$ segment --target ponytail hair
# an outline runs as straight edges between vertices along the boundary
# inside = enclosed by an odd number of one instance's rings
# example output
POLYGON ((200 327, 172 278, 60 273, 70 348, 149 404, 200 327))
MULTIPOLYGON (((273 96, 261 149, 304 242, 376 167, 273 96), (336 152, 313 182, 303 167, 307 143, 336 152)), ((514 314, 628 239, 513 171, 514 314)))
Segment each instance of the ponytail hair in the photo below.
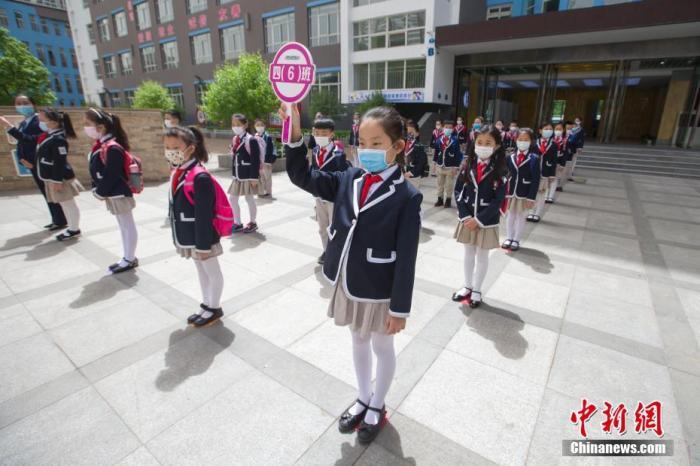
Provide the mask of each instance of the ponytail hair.
MULTIPOLYGON (((381 106, 370 109, 362 116, 362 120, 369 119, 374 119, 378 121, 386 134, 390 137, 392 144, 399 140, 406 140, 406 123, 404 119, 394 107, 381 106)), ((406 163, 405 151, 403 150, 396 154, 396 163, 403 169, 406 163)))
POLYGON ((71 120, 68 114, 65 112, 60 111, 55 108, 51 107, 46 107, 40 111, 45 115, 47 119, 58 123, 60 128, 64 131, 66 138, 76 138, 76 134, 73 127, 71 120))
POLYGON ((193 153, 193 157, 200 162, 205 163, 209 160, 208 152, 205 145, 203 135, 199 129, 195 126, 184 127, 180 126, 174 126, 166 129, 164 132, 164 137, 175 137, 183 141, 188 146, 194 146, 195 148, 193 153))
POLYGON ((102 125, 106 128, 107 133, 110 133, 115 139, 118 144, 128 151, 130 148, 128 137, 121 124, 121 122, 118 116, 103 110, 91 107, 86 113, 86 118, 94 123, 102 125))

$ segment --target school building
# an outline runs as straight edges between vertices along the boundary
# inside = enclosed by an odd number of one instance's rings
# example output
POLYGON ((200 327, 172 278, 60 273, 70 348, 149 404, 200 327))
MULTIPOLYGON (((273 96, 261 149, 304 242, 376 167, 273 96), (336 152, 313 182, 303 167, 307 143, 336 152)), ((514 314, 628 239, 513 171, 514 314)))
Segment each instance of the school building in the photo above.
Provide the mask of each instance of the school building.
POLYGON ((0 0, 0 26, 9 30, 11 36, 22 41, 37 58, 46 66, 50 73, 50 86, 56 96, 56 106, 81 106, 84 102, 82 83, 80 78, 78 62, 73 42, 64 0, 0 0))
POLYGON ((700 2, 692 0, 470 0, 462 2, 458 23, 437 27, 435 33, 438 57, 445 55, 444 63, 454 62, 434 72, 453 77, 449 112, 466 115, 469 121, 480 114, 491 120, 517 121, 522 126, 535 126, 544 120, 582 117, 589 138, 602 142, 642 142, 655 141, 657 145, 674 145, 682 147, 700 147, 700 133, 697 129, 700 116, 700 2))
POLYGON ((227 0, 92 0, 89 5, 91 27, 94 31, 98 55, 94 65, 104 86, 99 94, 103 105, 119 106, 131 104, 136 87, 145 80, 154 80, 163 84, 180 107, 185 109, 189 122, 196 119, 204 90, 212 80, 215 68, 226 62, 235 62, 242 52, 259 52, 268 63, 282 44, 289 41, 301 42, 311 49, 317 69, 315 90, 324 90, 338 95, 340 85, 339 4, 337 0, 292 1, 260 0, 253 2, 239 2, 227 0))

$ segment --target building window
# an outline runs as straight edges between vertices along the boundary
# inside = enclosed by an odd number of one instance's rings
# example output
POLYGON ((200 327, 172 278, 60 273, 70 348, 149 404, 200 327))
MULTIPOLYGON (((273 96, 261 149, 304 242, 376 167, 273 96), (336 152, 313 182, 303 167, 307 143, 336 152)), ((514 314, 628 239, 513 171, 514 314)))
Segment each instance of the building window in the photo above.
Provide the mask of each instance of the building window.
POLYGON ((552 122, 557 123, 561 122, 564 118, 566 106, 566 100, 554 100, 552 104, 552 122))
POLYGON ((74 49, 72 49, 70 50, 71 58, 71 63, 73 68, 78 69, 77 55, 74 49))
POLYGON ((559 11, 559 0, 543 0, 542 3, 542 13, 546 13, 559 11))
POLYGON ((535 14, 535 12, 536 0, 526 0, 524 11, 524 15, 531 15, 535 14))
POLYGON ((188 14, 191 14, 202 11, 207 9, 207 0, 187 0, 187 8, 188 14))
POLYGON ((184 99, 183 90, 182 86, 173 86, 168 88, 168 93, 170 97, 174 100, 177 108, 184 109, 184 99))
POLYGON ((134 90, 125 90, 124 93, 125 100, 127 104, 127 106, 132 107, 134 102, 135 92, 134 90))
POLYGON ((210 33, 199 34, 191 37, 190 40, 191 50, 194 64, 201 64, 210 63, 213 61, 212 54, 210 33))
POLYGON ((387 0, 353 0, 353 5, 354 7, 370 5, 380 3, 387 0))
POLYGON ((65 51, 63 48, 59 48, 59 55, 61 66, 64 67, 64 68, 68 66, 67 61, 66 54, 65 56, 65 51))
POLYGON ((332 3, 310 8, 309 7, 310 42, 311 46, 321 46, 339 43, 339 3, 332 3))
POLYGON ((122 75, 131 75, 133 72, 133 60, 131 51, 127 51, 120 54, 119 56, 121 68, 122 75))
POLYGON ((16 11, 15 14, 15 21, 17 28, 21 29, 24 28, 24 20, 23 15, 19 12, 16 11))
POLYGON ((110 96, 112 107, 121 107, 122 105, 122 101, 120 95, 118 91, 112 91, 111 93, 110 91, 110 96))
POLYGON ((82 83, 80 77, 78 77, 80 76, 76 77, 76 89, 78 93, 82 95, 84 93, 83 90, 82 83))
POLYGON ((414 60, 404 60, 385 62, 378 62, 366 64, 358 64, 354 65, 354 84, 353 88, 355 91, 368 90, 399 89, 424 88, 425 84, 425 59, 416 59, 414 60))
POLYGON ((220 30, 220 35, 222 55, 222 60, 236 60, 241 53, 245 52, 244 33, 244 25, 237 25, 220 30))
POLYGON ((71 31, 69 22, 63 22, 63 26, 65 30, 65 34, 67 37, 71 37, 71 31))
POLYGON ((156 57, 155 45, 149 45, 141 48, 141 57, 142 67, 145 72, 152 72, 157 70, 158 68, 156 57))
POLYGON ((179 56, 178 49, 176 41, 173 41, 161 44, 161 50, 164 69, 174 69, 178 67, 179 63, 179 56))
POLYGON ((46 55, 45 51, 44 46, 40 44, 36 44, 36 55, 39 60, 44 64, 46 64, 46 55))
POLYGON ((49 29, 48 22, 46 18, 41 17, 40 20, 41 28, 43 33, 48 34, 49 34, 49 29))
POLYGON ((312 92, 328 92, 338 98, 340 94, 340 71, 333 71, 331 72, 316 72, 315 82, 312 88, 312 92))
POLYGON ((173 8, 172 4, 172 0, 157 0, 157 5, 158 23, 165 23, 173 20, 174 18, 173 8))
POLYGON ((93 45, 95 44, 95 38, 94 29, 92 24, 87 24, 86 26, 90 44, 93 45))
POLYGON ((73 93, 72 80, 70 77, 71 76, 66 76, 65 75, 64 80, 66 91, 68 93, 73 93))
POLYGON ((115 33, 116 37, 125 37, 128 33, 127 18, 125 10, 115 14, 113 17, 115 33))
POLYGON ((37 17, 34 15, 29 15, 30 25, 30 26, 32 30, 37 32, 39 31, 39 27, 37 21, 37 17))
POLYGON ((110 40, 109 23, 108 18, 104 18, 97 21, 98 31, 99 29, 100 42, 107 42, 110 40))
POLYGON ((200 83, 196 83, 195 86, 195 96, 196 104, 199 106, 203 104, 203 99, 205 94, 208 89, 209 85, 210 84, 202 82, 200 83))
POLYGON ((107 57, 103 57, 103 61, 104 67, 105 78, 112 78, 116 77, 116 67, 115 56, 112 56, 107 57))
POLYGON ((54 90, 57 92, 63 92, 61 83, 59 78, 57 77, 59 76, 55 76, 53 81, 54 85, 54 90))
POLYGON ((264 24, 266 43, 266 53, 275 53, 284 43, 295 40, 295 32, 294 13, 289 13, 264 19, 264 24))
POLYGON ((101 69, 100 67, 100 63, 99 59, 95 59, 94 61, 93 59, 93 64, 95 71, 95 72, 97 79, 101 79, 102 77, 101 69))
POLYGON ((10 28, 9 27, 9 23, 6 11, 5 9, 0 8, 0 27, 10 28))
POLYGON ((49 63, 52 66, 56 66, 56 60, 55 55, 51 47, 48 47, 48 51, 47 51, 49 63))
POLYGON ((355 51, 410 45, 422 44, 424 40, 425 22, 425 11, 369 19, 353 23, 353 47, 355 51))
POLYGON ((142 30, 150 28, 151 26, 150 14, 148 2, 144 2, 139 4, 135 6, 137 17, 137 26, 138 30, 142 30))
POLYGON ((488 8, 487 13, 486 20, 494 20, 498 19, 507 18, 511 16, 512 10, 512 4, 505 4, 501 5, 493 6, 488 8))
POLYGON ((63 28, 61 22, 54 22, 53 24, 54 30, 54 34, 57 36, 61 36, 61 32, 63 28))

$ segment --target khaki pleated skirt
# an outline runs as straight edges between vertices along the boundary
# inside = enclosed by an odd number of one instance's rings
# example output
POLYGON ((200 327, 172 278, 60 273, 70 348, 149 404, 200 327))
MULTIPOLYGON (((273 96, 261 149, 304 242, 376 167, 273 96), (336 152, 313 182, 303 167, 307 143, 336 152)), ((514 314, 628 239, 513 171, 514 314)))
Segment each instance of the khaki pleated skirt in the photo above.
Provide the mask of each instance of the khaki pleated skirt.
POLYGON ((521 198, 511 197, 508 201, 508 207, 507 211, 516 213, 529 211, 531 209, 526 207, 527 198, 521 198))
POLYGON ((468 244, 485 249, 494 249, 500 247, 498 227, 488 228, 479 228, 475 230, 470 230, 460 221, 457 226, 454 236, 458 243, 468 244))
POLYGON ((65 180, 60 184, 62 187, 61 191, 54 188, 59 185, 56 183, 46 182, 46 197, 48 202, 55 203, 65 202, 70 200, 79 195, 80 191, 84 189, 80 182, 75 178, 69 180, 65 180))
POLYGON ((384 302, 376 303, 353 301, 346 295, 343 286, 343 278, 342 272, 333 291, 328 309, 327 315, 333 318, 336 325, 341 326, 349 326, 353 332, 358 332, 362 338, 369 336, 373 332, 387 334, 387 319, 389 315, 389 302, 384 302))
MULTIPOLYGON (((194 260, 201 260, 199 253, 193 248, 182 248, 176 246, 176 251, 181 257, 186 258, 191 258, 194 260)), ((215 257, 219 256, 223 254, 223 248, 221 243, 216 243, 211 246, 211 251, 208 258, 215 257)))
POLYGON ((105 200, 106 206, 108 211, 114 215, 124 214, 129 212, 135 208, 135 200, 132 195, 132 197, 106 198, 105 200))
POLYGON ((263 194, 262 185, 260 181, 250 180, 238 180, 234 179, 231 184, 228 191, 230 195, 238 196, 255 195, 263 194))

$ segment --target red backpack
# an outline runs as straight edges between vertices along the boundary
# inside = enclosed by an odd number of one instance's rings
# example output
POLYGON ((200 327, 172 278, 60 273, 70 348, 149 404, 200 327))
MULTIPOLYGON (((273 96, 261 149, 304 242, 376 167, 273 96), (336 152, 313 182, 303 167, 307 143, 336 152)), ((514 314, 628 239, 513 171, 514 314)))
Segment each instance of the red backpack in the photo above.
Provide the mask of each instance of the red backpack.
MULTIPOLYGON (((227 195, 217 180, 210 174, 210 178, 213 184, 215 193, 214 214, 212 222, 214 228, 220 237, 226 237, 231 235, 234 222, 233 211, 227 195)), ((209 173, 207 169, 198 164, 187 172, 183 188, 185 197, 194 206, 194 183, 195 177, 201 173, 209 173)))
POLYGON ((139 194, 144 190, 142 164, 141 159, 125 150, 114 138, 103 143, 100 148, 100 158, 104 166, 106 166, 107 154, 109 147, 117 147, 123 152, 124 166, 124 172, 125 180, 132 193, 139 194))

